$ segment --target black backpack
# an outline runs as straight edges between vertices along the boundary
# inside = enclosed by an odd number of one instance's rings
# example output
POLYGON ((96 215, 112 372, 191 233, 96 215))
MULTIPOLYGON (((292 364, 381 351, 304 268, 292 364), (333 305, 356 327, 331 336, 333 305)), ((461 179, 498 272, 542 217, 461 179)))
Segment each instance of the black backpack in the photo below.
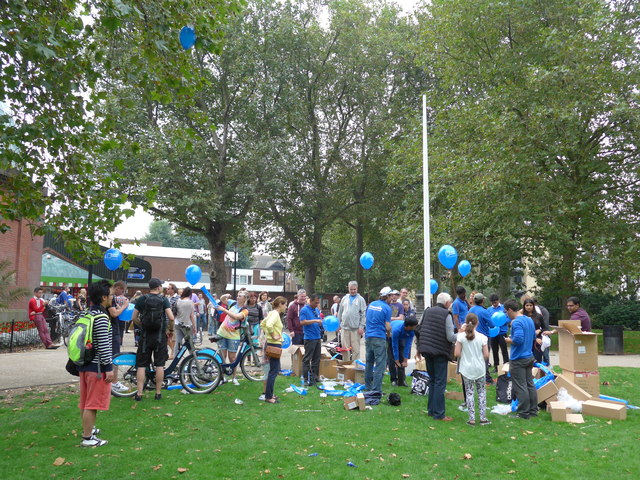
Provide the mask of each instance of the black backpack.
POLYGON ((141 322, 142 328, 145 332, 154 333, 162 330, 163 328, 165 311, 164 302, 164 297, 157 294, 147 294, 145 297, 144 309, 141 316, 141 322))
POLYGON ((497 378, 496 387, 496 401, 499 403, 509 403, 513 400, 512 383, 511 377, 507 374, 502 374, 497 378))

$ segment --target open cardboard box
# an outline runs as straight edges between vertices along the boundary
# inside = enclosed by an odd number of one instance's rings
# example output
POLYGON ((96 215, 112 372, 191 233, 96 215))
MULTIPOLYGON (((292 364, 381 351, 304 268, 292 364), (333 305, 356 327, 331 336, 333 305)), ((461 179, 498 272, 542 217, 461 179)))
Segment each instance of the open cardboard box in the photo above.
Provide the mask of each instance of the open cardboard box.
POLYGON ((548 400, 553 397, 557 395, 558 391, 558 387, 556 385, 553 381, 549 381, 544 385, 541 388, 537 389, 537 393, 538 403, 541 403, 548 400))
POLYGON ((598 371, 598 365, 597 334, 590 332, 582 332, 580 328, 580 321, 565 320, 561 320, 556 328, 558 332, 559 366, 563 369, 574 371, 598 371))
POLYGON ((590 400, 594 397, 583 389, 573 383, 573 382, 563 375, 558 375, 555 380, 555 384, 558 389, 565 388, 570 395, 577 400, 584 401, 590 400))
POLYGON ((359 393, 355 396, 347 397, 344 398, 344 406, 345 410, 353 410, 357 409, 362 411, 365 410, 366 405, 363 393, 359 393))
POLYGON ((305 351, 303 346, 299 345, 291 345, 289 349, 291 356, 291 368, 295 377, 299 377, 302 376, 302 361, 305 351))

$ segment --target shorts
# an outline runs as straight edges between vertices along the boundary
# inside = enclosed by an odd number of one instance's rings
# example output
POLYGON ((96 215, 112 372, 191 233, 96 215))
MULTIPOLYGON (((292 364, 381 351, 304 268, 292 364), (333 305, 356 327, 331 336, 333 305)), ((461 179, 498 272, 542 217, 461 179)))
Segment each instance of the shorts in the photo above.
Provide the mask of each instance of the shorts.
POLYGON ((145 339, 141 339, 138 344, 138 349, 136 353, 136 368, 145 368, 151 365, 152 358, 153 356, 153 363, 154 367, 164 367, 168 358, 167 337, 163 334, 160 342, 153 345, 147 345, 147 341, 145 339))
POLYGON ((111 395, 111 383, 105 381, 105 374, 100 372, 99 376, 96 372, 88 371, 80 371, 80 395, 79 408, 82 410, 109 410, 111 395))
POLYGON ((240 344, 241 340, 237 339, 229 339, 221 337, 217 340, 219 350, 226 350, 232 352, 237 352, 238 348, 240 344))

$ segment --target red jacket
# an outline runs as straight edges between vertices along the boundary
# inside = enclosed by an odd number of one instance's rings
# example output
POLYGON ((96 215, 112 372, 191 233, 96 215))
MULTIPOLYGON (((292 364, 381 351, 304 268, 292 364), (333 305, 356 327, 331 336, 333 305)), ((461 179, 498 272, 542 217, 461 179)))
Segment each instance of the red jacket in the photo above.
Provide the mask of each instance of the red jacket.
POLYGON ((32 297, 29 301, 28 305, 29 319, 34 320, 36 315, 31 312, 40 313, 44 313, 45 307, 45 302, 42 298, 38 299, 36 297, 32 297))

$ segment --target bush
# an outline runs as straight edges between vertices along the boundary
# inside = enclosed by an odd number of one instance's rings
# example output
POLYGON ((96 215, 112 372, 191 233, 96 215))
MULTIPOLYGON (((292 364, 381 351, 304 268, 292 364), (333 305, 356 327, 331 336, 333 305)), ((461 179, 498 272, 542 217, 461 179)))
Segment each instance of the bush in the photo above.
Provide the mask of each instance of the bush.
POLYGON ((600 313, 594 316, 593 323, 595 328, 601 328, 605 325, 621 325, 630 330, 640 330, 640 302, 636 301, 623 300, 617 302, 611 303, 602 309, 600 313))

